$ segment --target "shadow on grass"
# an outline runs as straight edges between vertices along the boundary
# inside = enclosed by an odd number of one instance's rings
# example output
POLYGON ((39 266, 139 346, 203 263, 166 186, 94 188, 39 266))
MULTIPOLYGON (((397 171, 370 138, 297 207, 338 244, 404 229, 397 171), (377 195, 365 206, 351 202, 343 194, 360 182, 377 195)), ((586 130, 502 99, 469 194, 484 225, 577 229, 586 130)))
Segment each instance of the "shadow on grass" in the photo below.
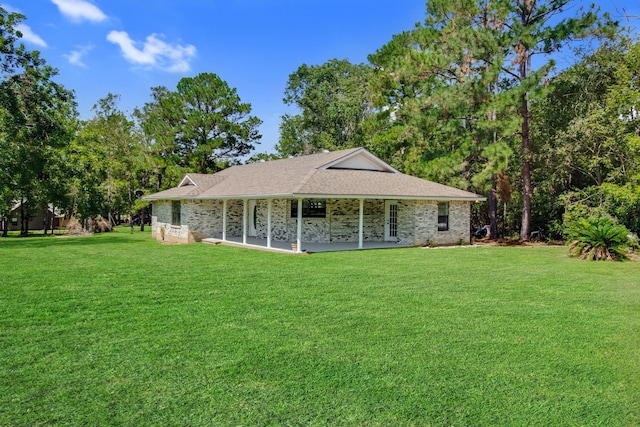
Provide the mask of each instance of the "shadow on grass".
POLYGON ((4 237, 0 237, 0 247, 23 247, 37 248, 56 247, 72 245, 77 246, 87 246, 117 244, 121 244, 124 237, 127 239, 127 244, 138 244, 147 242, 150 238, 150 234, 148 231, 140 232, 137 228, 132 234, 128 227, 126 228, 118 228, 112 232, 107 232, 91 234, 83 236, 70 236, 59 233, 45 235, 36 233, 30 234, 26 237, 15 234, 4 237))

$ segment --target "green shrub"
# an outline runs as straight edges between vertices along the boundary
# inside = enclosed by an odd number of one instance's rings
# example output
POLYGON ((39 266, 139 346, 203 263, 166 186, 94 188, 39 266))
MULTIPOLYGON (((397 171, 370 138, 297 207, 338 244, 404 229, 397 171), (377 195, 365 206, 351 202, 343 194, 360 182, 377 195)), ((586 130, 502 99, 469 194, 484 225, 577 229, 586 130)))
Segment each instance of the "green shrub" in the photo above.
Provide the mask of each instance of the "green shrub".
POLYGON ((615 220, 606 216, 596 216, 585 219, 579 219, 572 222, 567 230, 567 234, 570 254, 587 260, 613 260, 626 259, 629 242, 629 232, 626 227, 617 224, 615 220))
POLYGON ((611 216, 630 230, 640 231, 640 186, 633 184, 627 184, 623 186, 607 183, 600 185, 589 187, 573 192, 566 193, 559 198, 564 205, 563 223, 565 227, 569 224, 578 219, 593 215, 598 216, 611 216))
POLYGON ((638 233, 631 233, 631 237, 629 239, 629 247, 632 252, 636 252, 640 251, 640 239, 637 234, 638 233))

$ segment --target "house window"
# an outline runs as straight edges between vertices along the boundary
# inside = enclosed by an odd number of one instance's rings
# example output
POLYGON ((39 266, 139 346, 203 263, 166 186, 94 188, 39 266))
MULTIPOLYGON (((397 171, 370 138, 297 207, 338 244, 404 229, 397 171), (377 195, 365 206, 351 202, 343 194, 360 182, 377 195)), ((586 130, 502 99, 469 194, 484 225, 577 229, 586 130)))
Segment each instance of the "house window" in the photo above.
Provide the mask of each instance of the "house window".
POLYGON ((398 237, 398 203, 393 203, 388 205, 388 237, 398 237))
POLYGON ((173 201, 172 204, 172 217, 171 224, 174 225, 181 225, 181 202, 179 201, 173 201))
POLYGON ((445 231, 449 230, 449 202, 438 202, 438 231, 445 231))
MULTIPOLYGON (((302 205, 302 218, 326 218, 326 200, 303 200, 302 205)), ((296 218, 298 214, 298 200, 292 200, 291 205, 291 217, 296 218)))

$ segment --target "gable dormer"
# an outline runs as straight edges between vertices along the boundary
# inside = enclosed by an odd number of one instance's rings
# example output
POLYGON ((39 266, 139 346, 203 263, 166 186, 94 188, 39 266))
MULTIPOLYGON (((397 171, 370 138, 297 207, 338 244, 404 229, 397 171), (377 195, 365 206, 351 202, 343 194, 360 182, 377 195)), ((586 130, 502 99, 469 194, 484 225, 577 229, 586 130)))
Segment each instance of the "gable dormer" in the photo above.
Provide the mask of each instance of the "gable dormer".
POLYGON ((385 172, 394 173, 401 173, 365 149, 362 148, 320 167, 321 170, 332 169, 337 169, 360 170, 385 172))
POLYGON ((197 186, 197 185, 193 179, 188 175, 185 175, 180 183, 179 183, 177 187, 192 186, 197 186))

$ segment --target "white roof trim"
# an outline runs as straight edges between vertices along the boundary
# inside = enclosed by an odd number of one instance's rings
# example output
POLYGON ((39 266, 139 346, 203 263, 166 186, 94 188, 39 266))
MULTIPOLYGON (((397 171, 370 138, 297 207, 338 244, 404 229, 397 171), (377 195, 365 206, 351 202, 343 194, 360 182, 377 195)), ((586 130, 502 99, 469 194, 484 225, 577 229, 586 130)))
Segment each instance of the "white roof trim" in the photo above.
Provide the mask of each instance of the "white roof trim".
POLYGON ((364 156, 367 160, 376 165, 383 171, 395 173, 400 174, 400 172, 391 166, 374 155, 364 148, 361 148, 340 158, 324 165, 318 168, 320 170, 324 170, 332 168, 340 168, 340 164, 345 162, 358 156, 364 156))
POLYGON ((421 200, 444 201, 487 201, 486 197, 456 197, 434 196, 413 196, 391 195, 359 195, 351 194, 347 195, 323 194, 294 194, 290 197, 296 198, 311 199, 357 199, 390 200, 421 200))
POLYGON ((400 200, 420 200, 443 201, 467 201, 471 202, 478 201, 486 201, 487 197, 455 197, 433 196, 410 196, 388 195, 346 195, 324 194, 300 194, 296 193, 292 194, 266 194, 223 196, 165 196, 157 199, 153 198, 145 200, 233 200, 244 200, 289 199, 345 199, 400 200))
POLYGON ((197 184, 190 178, 188 174, 184 176, 184 177, 178 185, 178 187, 182 187, 188 185, 192 185, 197 187, 197 184), (188 181, 188 183, 184 182, 187 181, 188 181))

